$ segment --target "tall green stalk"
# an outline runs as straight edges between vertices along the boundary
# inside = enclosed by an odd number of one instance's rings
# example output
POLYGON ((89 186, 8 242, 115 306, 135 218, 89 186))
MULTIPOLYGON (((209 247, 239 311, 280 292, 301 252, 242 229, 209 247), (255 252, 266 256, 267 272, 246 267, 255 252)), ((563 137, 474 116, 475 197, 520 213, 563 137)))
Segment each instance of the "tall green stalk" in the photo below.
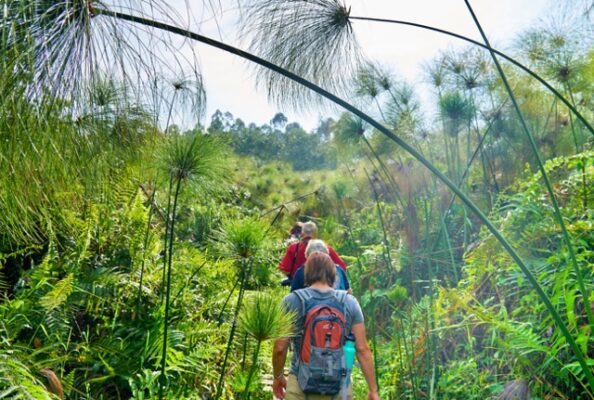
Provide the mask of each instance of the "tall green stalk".
POLYGON ((256 343, 256 347, 253 354, 252 360, 252 364, 249 371, 246 383, 244 394, 244 400, 248 400, 250 396, 250 386, 254 375, 257 368, 258 357, 259 355, 261 345, 261 341, 257 339, 256 343))
MULTIPOLYGON (((397 184, 385 166, 383 166, 379 156, 375 155, 375 160, 379 161, 381 168, 378 168, 374 159, 371 155, 366 152, 365 154, 371 166, 375 171, 379 171, 383 174, 387 181, 382 178, 382 174, 378 174, 378 180, 387 186, 389 186, 392 191, 391 196, 390 196, 394 202, 400 204, 404 210, 405 209, 405 205, 400 195, 401 191, 397 184)), ((373 148, 370 153, 374 153, 373 148)))
POLYGON ((386 263, 387 268, 390 275, 390 281, 391 283, 393 273, 391 256, 390 253, 390 249, 387 232, 385 225, 382 209, 379 200, 377 191, 366 169, 364 169, 366 175, 368 179, 373 194, 377 209, 378 213, 378 220, 379 220, 383 235, 383 246, 384 260, 386 263))
MULTIPOLYGON (((170 226, 172 222, 170 218, 171 204, 171 199, 173 184, 173 176, 170 177, 168 192, 168 200, 166 218, 166 224, 163 255, 163 269, 162 288, 164 288, 166 284, 166 267, 168 258, 168 254, 167 249, 170 226)), ((165 133, 168 130, 171 119, 173 108, 177 94, 177 90, 174 95, 168 111, 168 116, 165 128, 165 133)), ((163 293, 160 298, 163 299, 163 293)))
POLYGON ((238 317, 241 307, 247 284, 247 280, 249 276, 251 268, 251 264, 250 264, 244 260, 242 262, 242 277, 235 311, 227 343, 225 354, 222 365, 216 394, 214 399, 219 399, 222 393, 223 383, 229 355, 232 347, 233 341, 237 327, 238 317))
POLYGON ((140 310, 142 289, 146 259, 147 251, 148 243, 149 245, 150 230, 154 208, 153 205, 154 197, 155 199, 156 190, 153 190, 153 192, 151 195, 149 205, 149 214, 147 220, 147 225, 145 229, 145 234, 143 244, 143 256, 142 258, 140 275, 138 292, 137 297, 137 302, 136 313, 138 314, 140 310))
MULTIPOLYGON (((478 118, 478 114, 476 111, 474 114, 474 127, 478 141, 477 147, 479 150, 481 158, 481 165, 483 173, 483 182, 485 186, 485 191, 486 199, 488 203, 489 209, 492 209, 493 203, 493 199, 491 194, 489 178, 489 174, 487 172, 487 165, 485 153, 482 146, 483 141, 488 131, 482 136, 481 135, 478 118)), ((476 110, 475 98, 471 90, 470 95, 470 100, 472 109, 476 110)), ((470 131, 469 134, 469 139, 468 143, 470 144, 470 131)), ((467 164, 470 157, 468 153, 467 164)), ((472 157, 477 156, 473 153, 472 157)), ((493 176, 494 181, 496 176, 493 176)))
MULTIPOLYGON (((582 157, 582 169, 581 171, 582 175, 583 205, 584 213, 588 208, 587 184, 586 169, 586 159, 582 157)), ((575 123, 572 114, 569 115, 571 129, 574 140, 575 146, 578 153, 583 149, 583 146, 580 148, 577 138, 576 129, 575 123)), ((575 100, 570 85, 567 83, 566 85, 567 91, 574 107, 576 106, 575 100)))
MULTIPOLYGON (((429 306, 427 312, 427 320, 426 327, 428 338, 429 348, 427 352, 428 370, 431 370, 431 378, 429 384, 429 399, 432 400, 434 397, 434 392, 436 379, 437 365, 437 342, 435 332, 434 299, 434 275, 432 259, 429 256, 427 263, 429 286, 429 306)), ((430 227, 432 204, 425 199, 425 243, 430 243, 430 227)))
MULTIPOLYGON (((469 208, 486 227, 518 265, 532 286, 566 339, 581 366, 590 387, 594 389, 594 376, 588 366, 583 353, 552 303, 526 264, 507 240, 479 208, 446 176, 413 147, 368 115, 354 106, 311 82, 285 69, 252 54, 208 37, 171 25, 127 14, 101 9, 95 9, 97 15, 109 16, 159 29, 198 41, 248 60, 278 73, 310 89, 352 113, 365 121, 399 145, 421 163, 432 173, 452 190, 469 208)), ((594 130, 590 126, 591 131, 594 135, 594 130)))
MULTIPOLYGON (((571 132, 574 143, 576 154, 580 152, 580 148, 573 119, 573 116, 570 114, 569 116, 571 132)), ((573 97, 571 94, 570 97, 572 100, 572 102, 574 102, 573 97)), ((568 92, 571 89, 567 88, 568 92)))
POLYGON ((217 318, 217 327, 221 326, 223 322, 224 311, 225 311, 230 300, 235 290, 242 280, 244 278, 240 277, 241 278, 237 279, 234 285, 228 295, 221 309, 217 318))
POLYGON ((395 330, 400 337, 403 343, 408 369, 409 377, 411 383, 412 389, 412 397, 416 400, 417 396, 417 392, 415 382, 416 382, 415 375, 413 368, 413 356, 414 350, 410 349, 410 351, 407 343, 406 336, 406 331, 404 327, 401 316, 399 316, 399 320, 400 326, 395 330))
POLYGON ((244 333, 242 348, 242 352, 241 365, 242 371, 245 371, 245 365, 247 353, 248 343, 248 334, 246 333, 244 333))
POLYGON ((221 172, 219 163, 222 153, 216 141, 198 133, 193 135, 178 136, 171 138, 170 146, 164 154, 166 164, 170 178, 171 186, 175 186, 174 194, 168 201, 173 201, 167 240, 168 245, 165 281, 165 308, 163 338, 163 347, 161 365, 160 385, 159 390, 162 398, 166 380, 166 371, 169 319, 171 304, 171 283, 173 252, 173 246, 175 238, 175 227, 179 197, 183 183, 200 177, 214 179, 219 177, 221 172))
POLYGON ((170 225, 172 221, 171 216, 172 194, 174 182, 173 176, 170 176, 169 183, 167 195, 168 200, 165 219, 165 229, 163 253, 163 269, 161 289, 161 301, 163 301, 164 295, 163 291, 166 285, 166 279, 168 256, 168 244, 170 229, 170 225))
POLYGON ((370 328, 371 332, 372 350, 373 355, 374 367, 376 373, 375 375, 376 385, 379 391, 379 383, 379 371, 378 367, 380 358, 377 349, 377 343, 376 338, 377 334, 376 329, 377 318, 375 318, 377 301, 373 296, 373 288, 370 293, 372 300, 372 319, 370 328))
POLYGON ((529 140, 530 146, 535 157, 548 193, 554 209, 554 214, 561 229, 563 238, 568 249, 573 268, 577 278, 579 287, 585 307, 587 318, 591 328, 594 330, 594 313, 590 305, 590 294, 585 285, 583 275, 578 263, 573 245, 560 211, 557 199, 549 179, 534 138, 530 131, 517 101, 505 74, 494 52, 493 52, 488 39, 475 13, 470 4, 469 0, 464 0, 467 7, 489 51, 518 116, 523 130, 529 140))
POLYGON ((182 179, 178 178, 176 181, 176 186, 173 204, 172 218, 169 241, 169 247, 167 267, 167 280, 165 302, 165 310, 164 323, 163 340, 160 381, 159 398, 163 398, 163 392, 166 382, 166 370, 167 348, 168 328, 169 322, 170 300, 171 279, 172 261, 172 256, 175 227, 175 221, 178 201, 182 179))

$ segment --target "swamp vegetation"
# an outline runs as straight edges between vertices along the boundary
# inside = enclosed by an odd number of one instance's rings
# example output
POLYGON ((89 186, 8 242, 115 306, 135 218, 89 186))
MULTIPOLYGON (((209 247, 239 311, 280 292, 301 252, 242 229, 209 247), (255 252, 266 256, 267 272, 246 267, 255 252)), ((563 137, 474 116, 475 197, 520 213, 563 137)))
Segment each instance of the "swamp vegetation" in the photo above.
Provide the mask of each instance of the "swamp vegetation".
MULTIPOLYGON (((367 23, 398 24, 450 34, 415 22, 363 17, 338 0, 295 1, 269 0, 239 1, 246 52, 180 27, 180 17, 167 2, 0 0, 0 381, 0 399, 270 399, 271 340, 290 334, 290 317, 279 306, 285 290, 277 266, 285 248, 286 231, 297 220, 314 220, 322 237, 347 261, 352 290, 363 308, 383 399, 594 399, 594 115, 594 50, 589 1, 578 2, 580 9, 569 22, 526 28, 509 51, 493 50, 469 1, 464 2, 484 41, 459 37, 468 47, 444 50, 424 66, 424 85, 431 93, 431 104, 422 104, 418 86, 397 77, 394 71, 367 58, 356 40, 357 29, 367 23), (189 41, 199 41, 253 62, 257 79, 279 106, 303 109, 322 106, 329 114, 310 132, 278 113, 264 126, 243 121, 219 110, 202 125, 206 94, 194 58, 179 55, 189 41)), ((354 399, 365 398, 364 378, 355 370, 354 399)), ((220 4, 207 1, 202 6, 215 13, 220 4)))

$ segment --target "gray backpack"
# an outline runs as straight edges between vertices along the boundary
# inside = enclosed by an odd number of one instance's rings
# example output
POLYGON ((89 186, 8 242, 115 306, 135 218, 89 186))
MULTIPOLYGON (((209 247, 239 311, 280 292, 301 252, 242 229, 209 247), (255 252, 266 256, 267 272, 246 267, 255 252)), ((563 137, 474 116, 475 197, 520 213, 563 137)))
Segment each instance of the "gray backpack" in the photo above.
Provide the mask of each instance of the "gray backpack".
POLYGON ((344 291, 334 291, 334 296, 323 299, 315 297, 306 289, 294 291, 302 303, 303 316, 305 316, 304 327, 301 338, 301 347, 298 357, 298 371, 297 376, 298 384, 305 394, 337 395, 346 383, 347 371, 343 348, 347 334, 346 329, 346 323, 345 300, 348 294, 344 291))

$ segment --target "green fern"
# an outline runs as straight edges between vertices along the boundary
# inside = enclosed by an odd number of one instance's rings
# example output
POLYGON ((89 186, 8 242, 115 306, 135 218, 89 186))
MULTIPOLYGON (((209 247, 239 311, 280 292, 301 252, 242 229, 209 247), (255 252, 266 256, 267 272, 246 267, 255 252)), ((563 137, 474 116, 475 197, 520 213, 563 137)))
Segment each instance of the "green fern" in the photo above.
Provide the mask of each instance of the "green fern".
POLYGON ((23 400, 51 400, 56 398, 47 391, 42 383, 29 368, 18 359, 18 354, 12 351, 4 350, 0 350, 0 399, 23 400))
POLYGON ((75 286, 75 280, 74 275, 70 273, 56 284, 53 289, 43 296, 39 301, 40 305, 47 311, 51 311, 57 308, 66 302, 68 298, 73 291, 75 286))

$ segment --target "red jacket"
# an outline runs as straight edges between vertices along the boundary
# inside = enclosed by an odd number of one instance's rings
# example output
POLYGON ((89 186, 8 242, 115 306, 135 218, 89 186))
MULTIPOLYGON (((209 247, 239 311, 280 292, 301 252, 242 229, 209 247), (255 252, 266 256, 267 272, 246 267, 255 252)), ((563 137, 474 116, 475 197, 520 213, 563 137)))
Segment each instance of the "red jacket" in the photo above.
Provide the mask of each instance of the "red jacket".
MULTIPOLYGON (((304 237, 299 242, 290 244, 284 256, 279 265, 280 270, 292 278, 299 267, 305 264, 306 257, 305 256, 305 251, 308 243, 311 237, 304 237), (296 251, 297 255, 295 256, 296 251)), ((346 265, 345 263, 331 246, 328 246, 329 255, 336 265, 340 266, 346 272, 346 265)))

